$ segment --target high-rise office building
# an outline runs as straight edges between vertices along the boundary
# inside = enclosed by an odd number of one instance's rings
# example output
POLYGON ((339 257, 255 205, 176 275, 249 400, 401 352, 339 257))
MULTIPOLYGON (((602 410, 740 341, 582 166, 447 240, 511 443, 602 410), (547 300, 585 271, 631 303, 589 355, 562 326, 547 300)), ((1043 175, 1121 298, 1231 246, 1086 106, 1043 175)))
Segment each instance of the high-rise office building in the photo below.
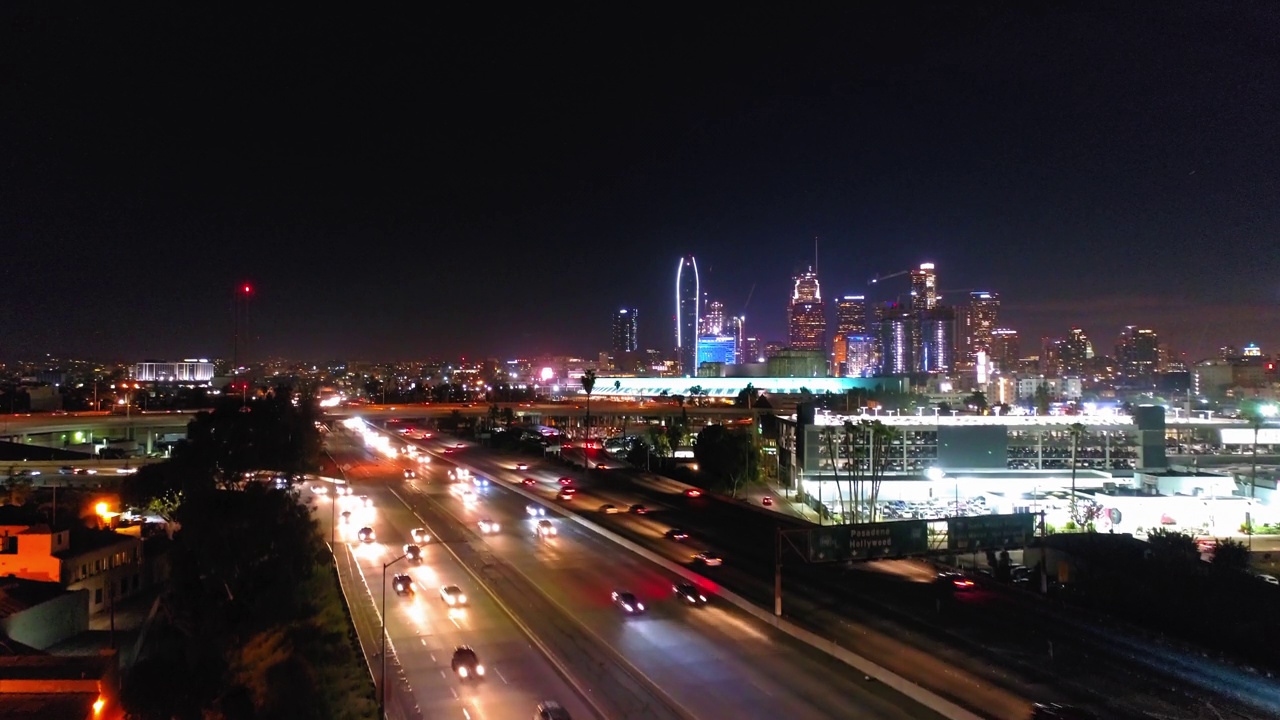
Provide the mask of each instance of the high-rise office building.
POLYGON ((762 341, 758 338, 754 337, 744 337, 740 345, 739 360, 742 363, 761 363, 765 361, 764 348, 762 341))
POLYGON ((1085 332, 1080 327, 1072 327, 1068 335, 1059 346, 1059 374, 1081 376, 1086 372, 1087 362, 1092 354, 1092 346, 1085 332))
POLYGON ((723 334, 735 338, 735 355, 733 363, 737 364, 750 361, 744 358, 743 353, 745 334, 745 316, 731 316, 724 321, 723 334))
POLYGON ((634 308, 625 308, 620 310, 614 315, 612 334, 612 351, 615 356, 636 352, 638 348, 637 338, 638 322, 638 311, 634 308))
POLYGON ((932 309, 921 312, 916 315, 915 321, 919 329, 920 344, 918 350, 914 352, 915 371, 922 373, 950 373, 954 367, 955 329, 956 325, 955 314, 951 308, 939 306, 932 309))
POLYGON ((715 301, 710 301, 705 305, 706 311, 702 318, 701 327, 700 331, 702 335, 719 335, 724 334, 725 319, 723 302, 715 301))
POLYGON ((905 375, 914 371, 915 365, 913 339, 917 334, 914 314, 895 305, 891 305, 878 310, 879 317, 877 350, 879 355, 878 375, 905 375))
POLYGON ((845 296, 836 300, 836 330, 832 347, 833 366, 838 374, 843 374, 848 360, 848 337, 852 335, 861 336, 868 336, 868 327, 865 296, 845 296))
POLYGON ((735 364, 737 355, 737 343, 735 337, 727 335, 704 335, 699 338, 697 359, 699 367, 704 363, 720 363, 726 365, 735 364))
POLYGON ((875 353, 876 343, 874 338, 866 335, 849 335, 845 337, 846 355, 846 360, 841 372, 842 376, 849 377, 868 377, 874 375, 876 370, 876 358, 875 353))
POLYGON ((693 256, 685 256, 679 260, 676 277, 675 298, 676 351, 682 374, 686 376, 695 375, 697 367, 697 345, 701 292, 696 260, 693 256))
POLYGON ((789 346, 794 349, 826 351, 826 327, 825 304, 822 300, 817 275, 810 269, 806 272, 802 273, 795 278, 793 295, 788 306, 788 314, 789 346))
POLYGON ((1012 372, 1017 366, 1020 356, 1020 350, 1019 339, 1017 331, 1005 328, 998 328, 992 331, 991 347, 988 353, 988 359, 994 370, 1004 373, 1012 372))
POLYGON ((922 263, 918 269, 910 271, 911 285, 911 311, 918 312, 933 309, 937 304, 937 281, 934 263, 922 263))
POLYGON ((985 351, 990 355, 993 332, 996 328, 1000 303, 998 293, 982 292, 969 292, 968 304, 956 308, 957 322, 957 340, 956 345, 957 363, 969 366, 975 362, 978 353, 985 351))
POLYGON ((1141 329, 1134 326, 1127 326, 1122 333, 1116 347, 1116 360, 1121 375, 1130 382, 1144 384, 1152 381, 1158 368, 1159 358, 1159 340, 1155 331, 1148 329, 1141 329))

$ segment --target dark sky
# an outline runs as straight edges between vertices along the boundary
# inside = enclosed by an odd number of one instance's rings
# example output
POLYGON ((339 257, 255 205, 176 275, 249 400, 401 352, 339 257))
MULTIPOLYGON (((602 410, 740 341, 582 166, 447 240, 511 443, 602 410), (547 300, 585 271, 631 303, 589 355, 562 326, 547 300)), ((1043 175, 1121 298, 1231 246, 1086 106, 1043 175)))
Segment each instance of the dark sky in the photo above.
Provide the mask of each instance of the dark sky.
POLYGON ((735 313, 745 307, 751 334, 781 338, 791 273, 812 261, 813 237, 821 237, 820 273, 825 296, 864 292, 869 277, 934 260, 943 289, 987 288, 1003 294, 1004 324, 1019 329, 1030 352, 1043 336, 1081 324, 1107 352, 1122 324, 1150 325, 1194 358, 1223 343, 1255 340, 1280 351, 1280 10, 1273 1, 891 3, 876 12, 851 2, 805 11, 734 4, 492 4, 465 14, 379 15, 362 6, 334 16, 175 3, 140 10, 91 4, 77 11, 36 2, 0 6, 0 357, 46 352, 134 358, 227 355, 233 287, 253 282, 254 353, 318 359, 590 352, 607 347, 610 315, 620 305, 640 308, 644 346, 672 345, 673 273, 680 253, 697 255, 708 291, 735 313))

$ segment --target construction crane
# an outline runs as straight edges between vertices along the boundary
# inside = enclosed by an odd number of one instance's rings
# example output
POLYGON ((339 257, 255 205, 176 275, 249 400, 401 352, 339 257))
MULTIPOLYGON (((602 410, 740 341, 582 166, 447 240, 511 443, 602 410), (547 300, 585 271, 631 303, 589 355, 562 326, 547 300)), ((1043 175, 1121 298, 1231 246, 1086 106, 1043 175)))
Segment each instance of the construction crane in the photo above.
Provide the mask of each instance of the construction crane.
POLYGON ((886 275, 877 275, 869 280, 868 285, 874 285, 881 281, 908 274, 913 271, 909 269, 891 273, 886 275))

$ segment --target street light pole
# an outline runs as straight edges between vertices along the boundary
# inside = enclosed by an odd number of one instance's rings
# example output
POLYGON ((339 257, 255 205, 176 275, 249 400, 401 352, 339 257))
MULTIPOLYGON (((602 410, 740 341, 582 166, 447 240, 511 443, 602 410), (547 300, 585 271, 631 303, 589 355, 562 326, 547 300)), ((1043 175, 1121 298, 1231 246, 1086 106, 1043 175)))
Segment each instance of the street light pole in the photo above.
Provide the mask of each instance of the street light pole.
POLYGON ((382 720, 386 720, 386 648, 387 644, 386 613, 386 573, 388 568, 398 562, 405 559, 407 555, 403 554, 388 562, 383 563, 382 576, 381 613, 380 617, 381 625, 380 674, 379 715, 382 720))

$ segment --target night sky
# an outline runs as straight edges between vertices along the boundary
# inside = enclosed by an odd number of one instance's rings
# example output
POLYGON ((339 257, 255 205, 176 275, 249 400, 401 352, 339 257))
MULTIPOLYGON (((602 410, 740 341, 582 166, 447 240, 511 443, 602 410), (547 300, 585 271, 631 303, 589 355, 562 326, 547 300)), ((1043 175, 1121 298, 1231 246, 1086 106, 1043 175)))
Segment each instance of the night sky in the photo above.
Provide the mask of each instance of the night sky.
MULTIPOLYGON (((43 3, 0 3, 0 358, 45 353, 127 358, 230 355, 232 288, 251 281, 255 357, 390 359, 599 351, 608 347, 610 315, 620 306, 640 308, 642 346, 670 348, 677 256, 696 254, 706 290, 734 313, 745 311, 752 336, 782 338, 791 273, 811 263, 816 236, 824 297, 867 292, 867 279, 933 260, 943 290, 986 289, 1002 293, 1005 325, 1020 330, 1026 354, 1075 323, 1108 353, 1122 324, 1152 326, 1194 361, 1225 343, 1261 342, 1268 353, 1280 350, 1280 6, 1273 2, 890 3, 876 12, 848 2, 821 11, 704 4, 495 4, 473 14, 374 15, 365 5, 329 17, 240 6, 51 9, 43 3)), ((907 287, 901 278, 880 291, 885 300, 907 287)))

